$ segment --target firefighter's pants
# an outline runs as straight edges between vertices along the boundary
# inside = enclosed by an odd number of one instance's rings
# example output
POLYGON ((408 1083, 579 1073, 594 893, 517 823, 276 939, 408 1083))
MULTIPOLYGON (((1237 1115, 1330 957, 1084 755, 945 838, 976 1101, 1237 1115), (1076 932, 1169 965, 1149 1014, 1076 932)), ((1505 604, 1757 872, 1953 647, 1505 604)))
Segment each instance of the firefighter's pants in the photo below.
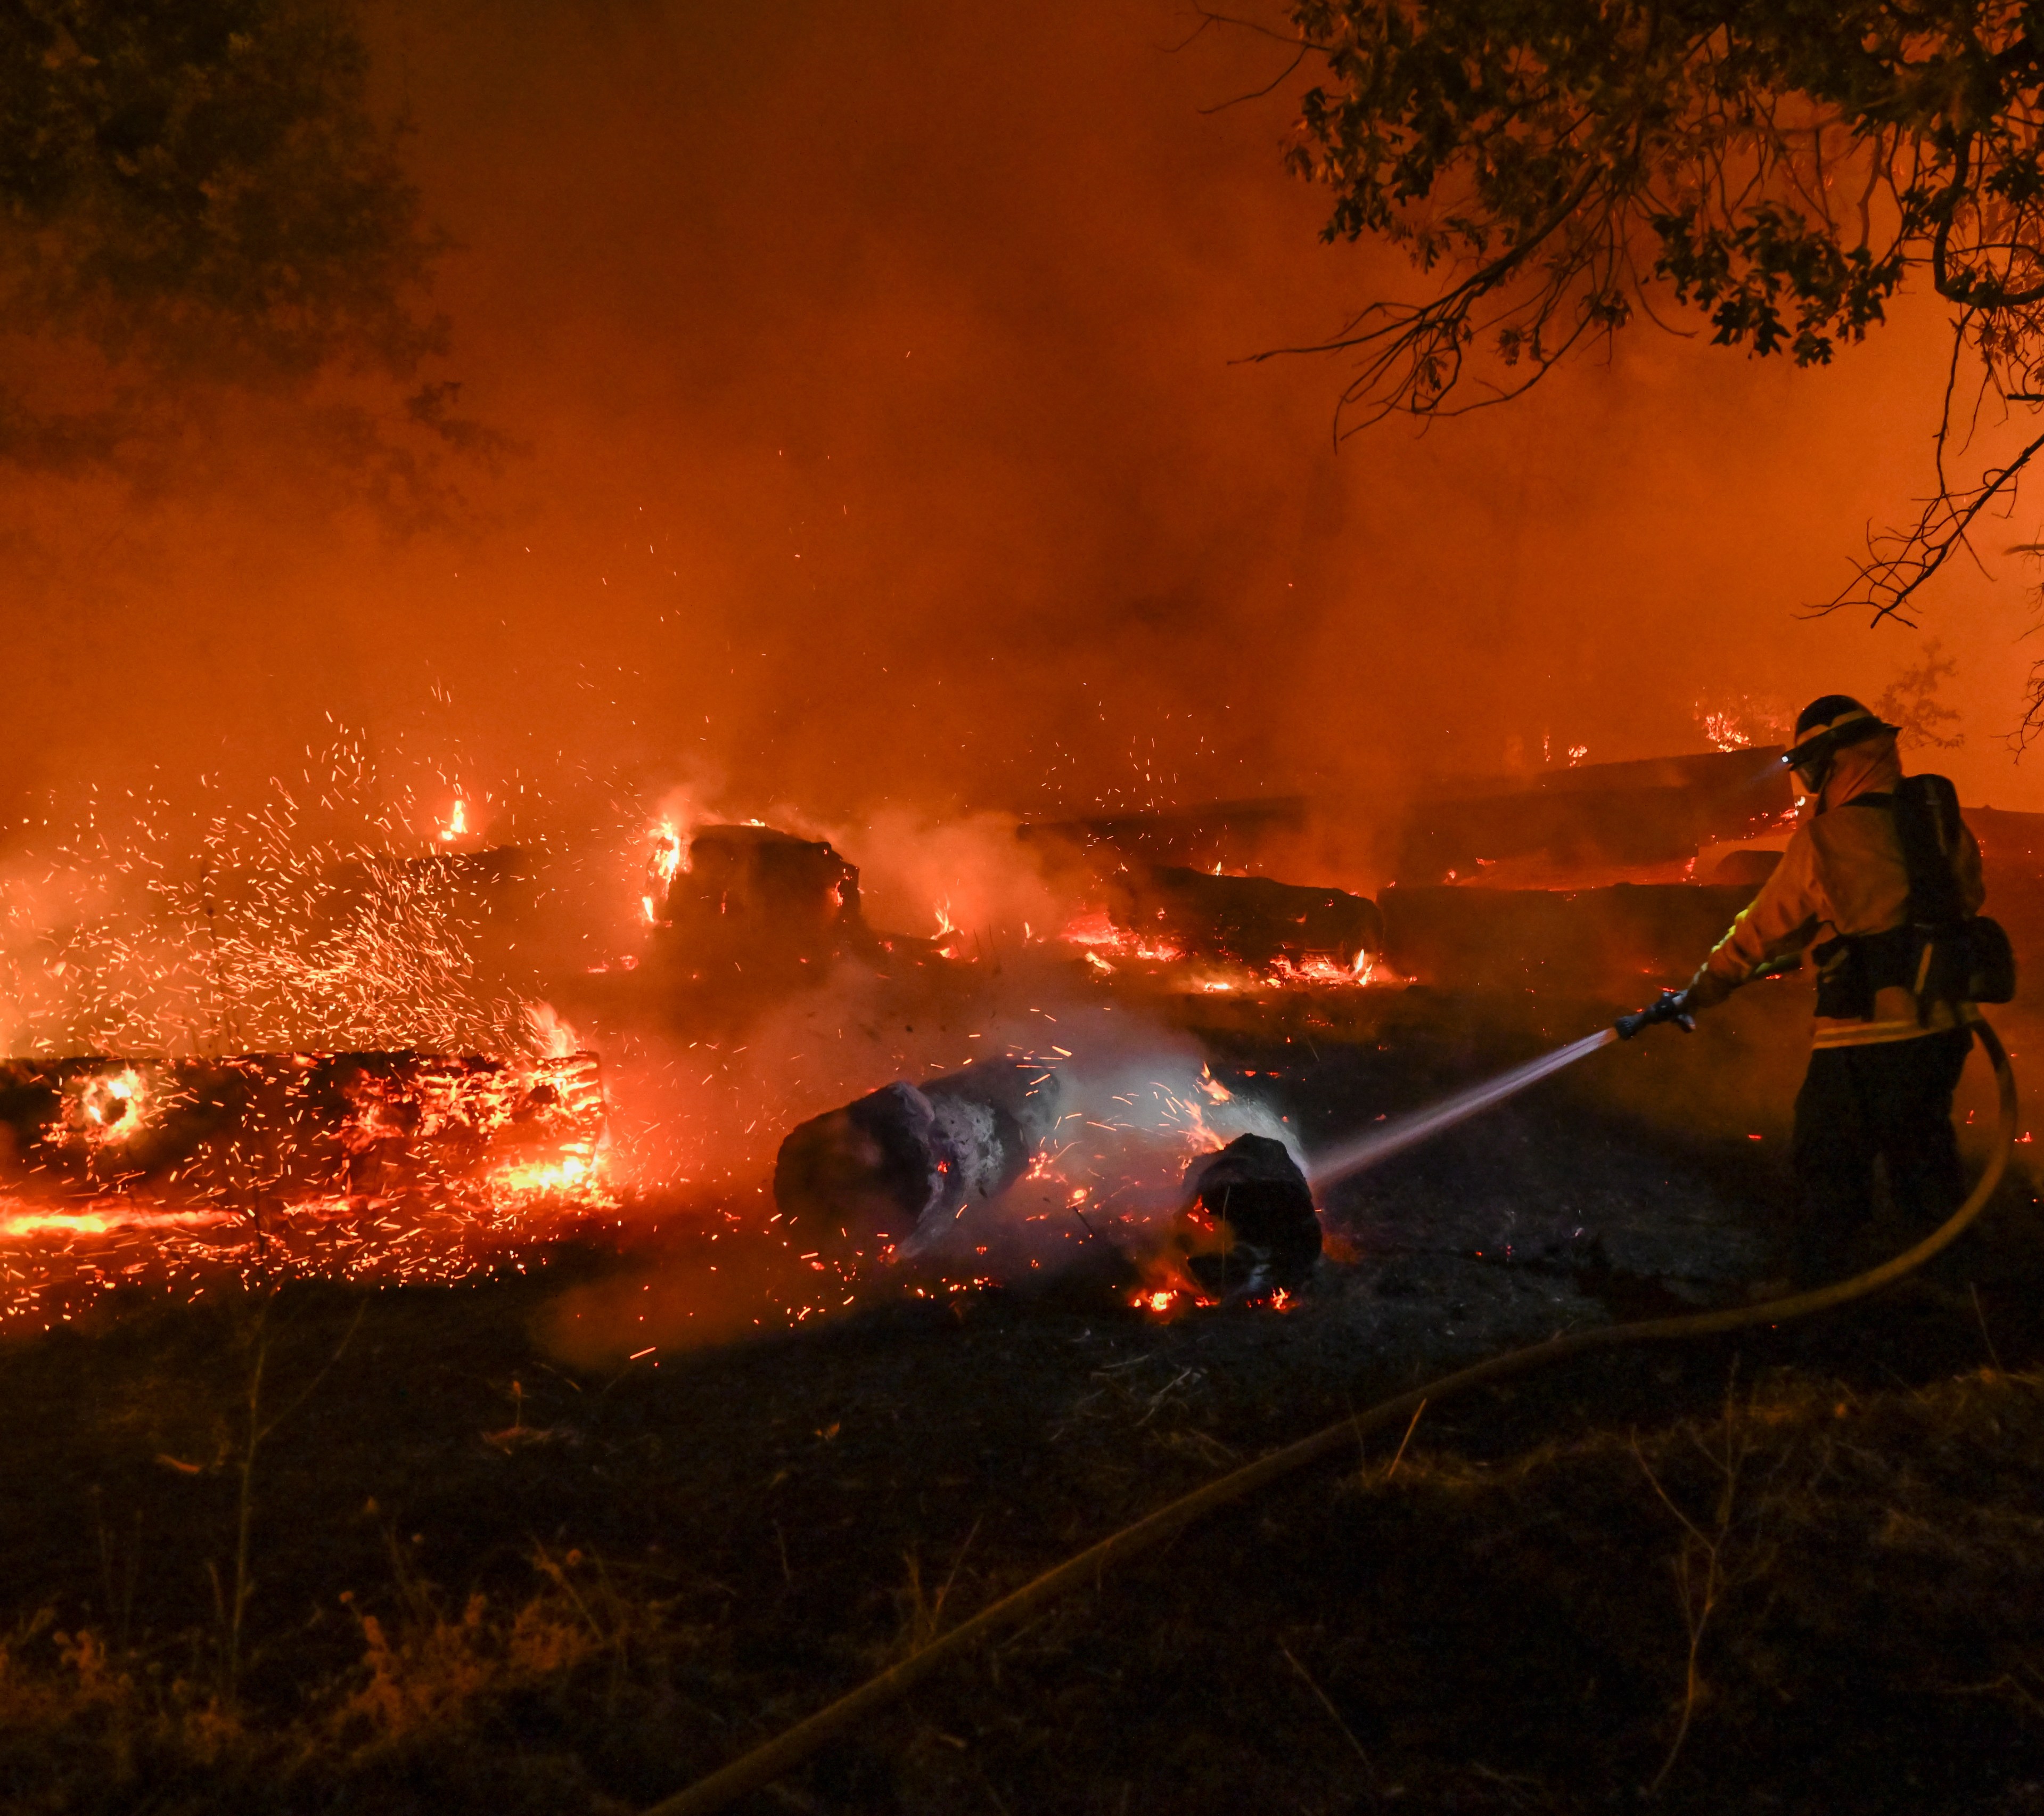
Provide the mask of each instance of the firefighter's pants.
POLYGON ((1951 1104, 1973 1036, 1964 1028, 1892 1042, 1815 1049, 1794 1109, 1793 1160, 1804 1202, 1788 1254, 1791 1277, 1799 1289, 1823 1285, 1852 1272, 1852 1238, 1873 1214, 1874 1160, 1883 1160, 1895 1208, 1911 1242, 1928 1233, 1958 1206, 1964 1189, 1951 1104))

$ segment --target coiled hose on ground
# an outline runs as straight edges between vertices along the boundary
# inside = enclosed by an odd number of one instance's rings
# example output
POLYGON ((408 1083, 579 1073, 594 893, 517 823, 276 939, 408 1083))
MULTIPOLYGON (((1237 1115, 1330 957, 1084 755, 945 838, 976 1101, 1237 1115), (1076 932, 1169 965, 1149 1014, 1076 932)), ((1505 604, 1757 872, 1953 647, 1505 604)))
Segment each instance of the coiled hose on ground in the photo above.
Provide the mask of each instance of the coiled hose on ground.
POLYGON ((643 1816, 704 1816, 782 1777, 838 1733, 897 1700, 943 1665, 1001 1629, 1016 1626, 1070 1591, 1099 1580, 1110 1568, 1166 1540, 1201 1516, 1354 1444, 1358 1437, 1415 1415, 1421 1406, 1591 1352, 1709 1335, 1798 1320, 1868 1296, 1909 1274, 1948 1246, 1972 1223, 2000 1184, 2015 1135, 2018 1098, 2008 1055, 1996 1033, 1974 1008, 1962 1011, 1992 1064, 1998 1093, 1998 1120, 1992 1151, 1981 1178, 1953 1216, 1924 1240, 1873 1269, 1825 1287, 1754 1304, 1571 1332, 1492 1357, 1375 1405, 1276 1450, 1181 1497, 1055 1566, 772 1740, 648 1809, 643 1816))

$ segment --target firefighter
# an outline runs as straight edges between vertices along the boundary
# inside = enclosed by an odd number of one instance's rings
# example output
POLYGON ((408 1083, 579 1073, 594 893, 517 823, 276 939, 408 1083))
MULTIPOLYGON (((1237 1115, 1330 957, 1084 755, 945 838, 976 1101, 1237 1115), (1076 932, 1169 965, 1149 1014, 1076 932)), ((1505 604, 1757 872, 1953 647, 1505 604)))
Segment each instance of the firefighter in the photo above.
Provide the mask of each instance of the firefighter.
MULTIPOLYGON (((1903 782, 1895 729, 1850 697, 1831 694, 1803 711, 1786 759, 1806 796, 1803 820, 1779 864, 1696 973, 1681 999, 1689 1011, 1713 1006, 1772 962, 1808 951, 1819 972, 1813 1051, 1795 1106, 1792 1157, 1804 1204, 1788 1254, 1791 1283, 1801 1290, 1846 1275, 1853 1237, 1872 1217, 1875 1158, 1882 1159, 1896 1209, 1919 1236, 1946 1218, 1963 1195, 1952 1099, 1973 1037, 1949 998, 1924 987, 1931 970, 1920 924, 1930 910, 1914 898, 1905 837, 1917 837, 1908 815, 1898 830, 1897 791, 1903 782)), ((1935 854, 1946 914, 1978 915, 1984 895, 1977 844, 1958 817, 1954 799, 1946 845, 1935 854)), ((1928 893, 1919 854, 1917 897, 1928 893)))

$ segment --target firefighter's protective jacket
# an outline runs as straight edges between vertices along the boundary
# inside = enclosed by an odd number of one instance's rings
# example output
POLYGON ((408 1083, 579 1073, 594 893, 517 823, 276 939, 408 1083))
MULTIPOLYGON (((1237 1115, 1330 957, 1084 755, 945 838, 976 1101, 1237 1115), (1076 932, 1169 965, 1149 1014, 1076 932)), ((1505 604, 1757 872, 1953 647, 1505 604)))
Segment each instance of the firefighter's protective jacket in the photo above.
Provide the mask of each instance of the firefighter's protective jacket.
MULTIPOLYGON (((1692 1005, 1703 1008, 1721 1001, 1765 962, 1842 937, 1887 933, 1908 920, 1909 892, 1904 860, 1892 814, 1871 805, 1854 808, 1848 804, 1864 795, 1891 794, 1903 775, 1892 734, 1840 748, 1811 815, 1793 836, 1781 862, 1699 969, 1691 984, 1692 1005)), ((1920 1018, 1912 990, 1892 985, 1877 990, 1869 1020, 1816 1018, 1814 1044, 1826 1047, 1896 1041, 1950 1029, 1957 1022, 1949 1003, 1933 1001, 1920 1018)), ((1955 865, 1961 903, 1968 914, 1978 914, 1985 897, 1979 849, 1970 831, 1961 827, 1955 865)))

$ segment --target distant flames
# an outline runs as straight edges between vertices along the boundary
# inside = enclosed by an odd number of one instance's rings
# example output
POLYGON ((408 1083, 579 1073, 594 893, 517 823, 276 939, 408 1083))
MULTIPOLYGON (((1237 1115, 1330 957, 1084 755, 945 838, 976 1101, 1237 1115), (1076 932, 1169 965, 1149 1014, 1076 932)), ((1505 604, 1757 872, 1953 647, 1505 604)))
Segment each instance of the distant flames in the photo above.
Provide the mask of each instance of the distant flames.
POLYGON ((1184 948, 1166 938, 1140 933, 1116 924, 1105 906, 1082 912, 1069 921, 1056 937, 1078 952, 1093 972, 1104 979, 1128 966, 1185 967, 1184 987, 1204 994, 1251 991, 1263 988, 1350 988, 1393 981, 1377 953, 1364 951, 1349 965, 1330 954, 1308 953, 1295 960, 1280 955, 1262 967, 1193 958, 1184 948))

